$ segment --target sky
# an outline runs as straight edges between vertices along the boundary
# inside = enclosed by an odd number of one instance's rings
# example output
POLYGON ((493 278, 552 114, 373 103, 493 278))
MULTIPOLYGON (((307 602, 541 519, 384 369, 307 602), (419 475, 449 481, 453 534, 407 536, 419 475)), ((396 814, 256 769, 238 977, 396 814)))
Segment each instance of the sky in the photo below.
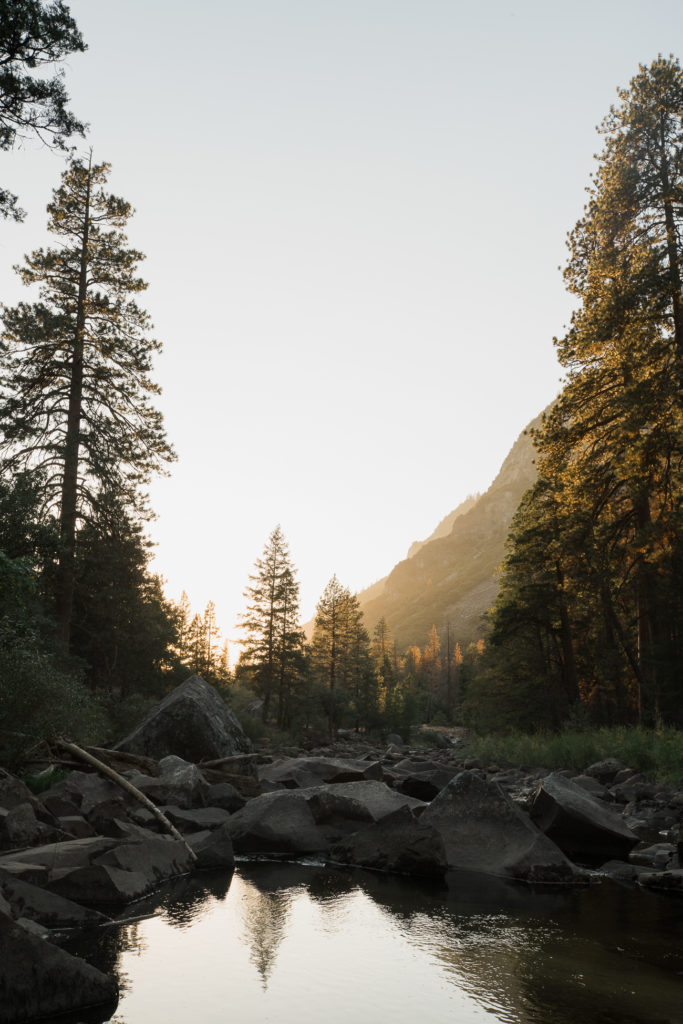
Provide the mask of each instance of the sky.
MULTIPOLYGON (((69 5, 89 48, 65 62, 65 79, 73 111, 91 126, 78 151, 111 163, 110 189, 135 207, 128 238, 146 257, 141 269, 149 285, 142 302, 164 347, 153 372, 164 393, 157 401, 179 460, 152 484, 154 563, 174 601, 185 589, 196 612, 213 599, 224 637, 233 642, 249 575, 275 525, 282 525, 301 584, 302 619, 307 619, 333 573, 354 592, 382 577, 466 495, 487 489, 520 431, 556 396, 562 382, 551 339, 562 333, 572 311, 561 276, 567 233, 579 219, 601 142, 596 127, 633 76, 660 53, 683 56, 683 6, 679 0, 533 0, 466 3, 459 0, 194 0, 70 0, 69 5)), ((0 225, 0 297, 8 304, 32 298, 11 269, 25 254, 48 241, 45 208, 64 168, 63 158, 32 142, 0 156, 0 183, 20 195, 26 222, 0 225)))

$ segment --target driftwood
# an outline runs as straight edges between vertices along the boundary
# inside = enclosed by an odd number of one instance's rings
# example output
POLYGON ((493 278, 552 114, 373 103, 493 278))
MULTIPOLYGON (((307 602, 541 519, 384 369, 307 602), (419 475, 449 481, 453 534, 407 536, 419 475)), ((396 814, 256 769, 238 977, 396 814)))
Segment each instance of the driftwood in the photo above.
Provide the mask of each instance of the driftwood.
POLYGON ((150 757, 93 746, 83 748, 88 752, 101 761, 112 766, 118 763, 132 768, 136 768, 144 774, 152 775, 156 775, 157 771, 157 761, 150 757))
POLYGON ((257 753, 248 754, 234 755, 206 761, 199 762, 198 766, 200 769, 209 768, 228 768, 232 767, 236 768, 245 765, 251 765, 258 761, 261 755, 257 753))
POLYGON ((64 739, 58 739, 55 745, 89 765, 118 785, 137 800, 147 809, 152 812, 163 827, 176 839, 183 843, 189 852, 193 861, 197 861, 197 856, 184 838, 158 807, 143 793, 117 772, 92 754, 75 744, 64 739))

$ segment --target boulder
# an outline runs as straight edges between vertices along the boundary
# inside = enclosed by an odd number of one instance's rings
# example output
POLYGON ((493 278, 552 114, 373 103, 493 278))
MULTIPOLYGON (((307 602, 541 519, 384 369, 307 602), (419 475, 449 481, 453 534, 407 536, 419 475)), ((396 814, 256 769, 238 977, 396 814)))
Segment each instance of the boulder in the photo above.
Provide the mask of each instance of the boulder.
POLYGON ((552 773, 540 782, 531 810, 531 817, 541 830, 569 856, 584 863, 598 865, 612 859, 625 860, 639 839, 627 826, 620 815, 610 807, 570 780, 552 773))
POLYGON ((332 847, 329 858, 334 862, 353 865, 393 873, 426 876, 443 875, 447 867, 443 841, 437 830, 417 819, 408 807, 403 806, 377 822, 343 839, 332 847))
POLYGON ((638 883, 645 888, 657 890, 679 895, 683 894, 683 869, 652 872, 643 872, 638 877, 638 883))
POLYGON ((334 842, 374 822, 374 818, 365 804, 344 793, 321 787, 316 789, 308 796, 307 801, 315 822, 325 837, 327 843, 334 842))
POLYGON ((654 844, 648 847, 634 850, 630 853, 629 860, 631 864, 641 865, 657 871, 661 871, 671 867, 676 850, 675 846, 671 843, 662 843, 654 844))
POLYGON ((45 866, 50 871, 56 868, 63 868, 82 867, 88 865, 92 859, 113 848, 116 844, 116 840, 106 837, 97 837, 77 839, 47 844, 40 847, 14 852, 0 856, 0 869, 7 869, 7 863, 45 866))
POLYGON ((92 906, 123 906, 146 895, 153 887, 145 874, 122 869, 109 865, 93 865, 68 869, 58 869, 51 873, 48 885, 49 890, 70 900, 92 906))
POLYGON ((225 827, 231 839, 236 852, 242 854, 303 854, 326 850, 328 845, 326 838, 316 824, 303 791, 283 791, 264 794, 249 801, 244 808, 230 817, 225 827))
POLYGON ((174 754, 194 764, 205 759, 217 759, 248 751, 251 745, 233 712, 227 707, 217 691, 199 676, 194 675, 178 686, 153 709, 137 729, 115 746, 116 750, 149 756, 158 759, 174 754))
POLYGON ((230 813, 220 808, 211 807, 191 809, 186 809, 170 805, 160 808, 166 816, 179 831, 183 833, 217 829, 224 825, 230 818, 230 813))
POLYGON ((58 783, 46 792, 44 799, 46 806, 49 799, 51 806, 58 807, 57 799, 65 801, 75 807, 77 812, 87 817, 100 806, 113 800, 130 802, 133 798, 128 795, 115 783, 95 773, 82 771, 72 771, 67 779, 58 783))
POLYGON ((186 838, 197 857, 196 867, 203 869, 232 869, 234 865, 234 854, 233 845, 227 825, 223 824, 220 828, 210 831, 196 832, 186 838))
MULTIPOLYGON (((340 784, 334 784, 326 787, 326 793, 339 795, 353 800, 363 805, 373 821, 377 821, 390 814, 401 807, 406 806, 419 812, 426 806, 422 800, 402 794, 392 789, 383 782, 371 780, 340 784)), ((317 790, 302 792, 310 798, 317 790)))
POLYGON ((619 773, 625 771, 626 767, 622 762, 615 758, 609 757, 588 766, 585 770, 583 774, 594 778, 600 783, 604 785, 611 785, 619 773))
POLYGON ((24 782, 9 773, 0 767, 0 808, 10 811, 19 806, 27 804, 31 806, 37 819, 47 825, 54 826, 55 822, 52 814, 47 810, 39 799, 33 795, 24 782))
POLYGON ((545 883, 561 885, 586 883, 586 876, 572 864, 557 846, 540 831, 495 782, 487 783, 471 771, 463 771, 454 777, 424 811, 420 819, 421 824, 434 828, 442 839, 448 868, 512 878, 531 883, 545 883))
POLYGON ((428 802, 432 800, 448 783, 453 778, 455 771, 441 768, 435 771, 431 770, 422 772, 415 772, 407 775, 398 781, 396 787, 403 794, 428 802))
POLYGON ((321 757, 315 758, 285 758, 259 768, 259 777, 262 782, 282 784, 286 788, 295 788, 302 789, 318 786, 322 782, 330 784, 382 779, 382 768, 380 764, 357 760, 321 757))
POLYGON ((88 909, 37 886, 22 881, 5 872, 0 872, 0 892, 8 904, 14 917, 28 918, 50 929, 80 927, 103 924, 109 920, 106 916, 92 909, 88 909))
POLYGON ((158 767, 158 777, 165 787, 167 794, 166 803, 173 804, 184 809, 205 807, 209 784, 198 767, 194 764, 190 763, 175 755, 168 755, 160 760, 158 767))
POLYGON ((149 892, 164 880, 187 873, 193 865, 191 854, 183 842, 163 836, 157 836, 129 824, 125 838, 95 837, 56 843, 0 857, 0 868, 25 881, 36 881, 51 891, 75 902, 89 905, 108 904, 124 904, 149 892), (36 879, 34 872, 42 868, 44 875, 36 879))
POLYGON ((231 813, 241 809, 245 805, 246 801, 245 797, 231 784, 226 782, 220 782, 210 785, 206 795, 207 806, 220 808, 231 813))
POLYGON ((109 1009, 108 1016, 114 1012, 118 999, 117 982, 90 965, 27 931, 0 912, 0 991, 2 995, 0 1018, 3 1024, 15 1024, 35 1019, 51 1019, 68 1012, 80 1012, 87 1008, 101 1005, 109 1009))
POLYGON ((0 807, 0 850, 10 850, 38 844, 59 838, 60 834, 59 830, 38 820, 33 807, 31 803, 20 803, 8 810, 0 807))

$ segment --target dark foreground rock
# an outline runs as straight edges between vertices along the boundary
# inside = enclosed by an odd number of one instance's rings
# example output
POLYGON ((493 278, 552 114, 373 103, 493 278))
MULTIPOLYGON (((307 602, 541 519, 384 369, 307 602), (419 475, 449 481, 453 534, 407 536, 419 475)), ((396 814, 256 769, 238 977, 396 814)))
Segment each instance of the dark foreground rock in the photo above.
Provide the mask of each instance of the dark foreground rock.
POLYGON ((531 809, 531 818, 545 834, 570 857, 582 863, 598 866, 608 860, 625 860, 639 839, 627 826, 620 815, 581 786, 557 774, 551 774, 540 783, 531 809))
POLYGON ((118 987, 114 979, 104 974, 85 962, 69 954, 48 942, 29 933, 0 911, 0 1024, 17 1024, 37 1019, 52 1019, 62 1013, 82 1011, 87 1008, 101 1005, 114 1011, 118 1001, 118 987))
POLYGON ((393 873, 423 876, 442 876, 448 867, 442 838, 435 829, 422 823, 407 806, 403 806, 382 819, 342 840, 331 848, 330 858, 333 862, 357 866, 393 873))
POLYGON ((160 759, 168 755, 175 755, 195 764, 204 759, 216 759, 250 751, 251 745, 234 713, 228 708, 215 689, 195 674, 177 687, 153 709, 139 727, 116 746, 116 750, 160 759))
POLYGON ((14 918, 25 918, 41 924, 45 929, 57 929, 94 926, 108 922, 109 918, 93 909, 87 908, 39 887, 18 879, 7 873, 0 871, 0 893, 6 901, 14 918))
POLYGON ((181 841, 155 835, 138 828, 135 834, 127 838, 96 837, 51 844, 38 848, 12 853, 0 858, 0 869, 22 880, 40 884, 52 892, 69 900, 89 906, 104 904, 125 904, 148 894, 163 881, 187 873, 193 865, 191 854, 181 841))
POLYGON ((560 849, 538 829, 495 783, 487 783, 472 771, 464 771, 455 776, 424 811, 420 819, 422 825, 432 827, 442 838, 448 869, 464 870, 517 879, 525 882, 567 885, 585 884, 587 877, 570 862, 560 849))

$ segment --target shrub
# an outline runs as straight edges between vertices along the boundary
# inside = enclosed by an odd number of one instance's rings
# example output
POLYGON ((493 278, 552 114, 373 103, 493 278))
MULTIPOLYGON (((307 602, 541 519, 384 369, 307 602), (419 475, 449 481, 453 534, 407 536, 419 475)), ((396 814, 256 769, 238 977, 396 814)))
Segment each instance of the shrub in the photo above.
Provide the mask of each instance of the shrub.
POLYGON ((11 768, 17 768, 42 741, 47 741, 59 735, 66 735, 77 742, 91 742, 103 732, 105 719, 98 702, 76 676, 58 669, 50 655, 17 647, 0 650, 0 762, 11 768))

